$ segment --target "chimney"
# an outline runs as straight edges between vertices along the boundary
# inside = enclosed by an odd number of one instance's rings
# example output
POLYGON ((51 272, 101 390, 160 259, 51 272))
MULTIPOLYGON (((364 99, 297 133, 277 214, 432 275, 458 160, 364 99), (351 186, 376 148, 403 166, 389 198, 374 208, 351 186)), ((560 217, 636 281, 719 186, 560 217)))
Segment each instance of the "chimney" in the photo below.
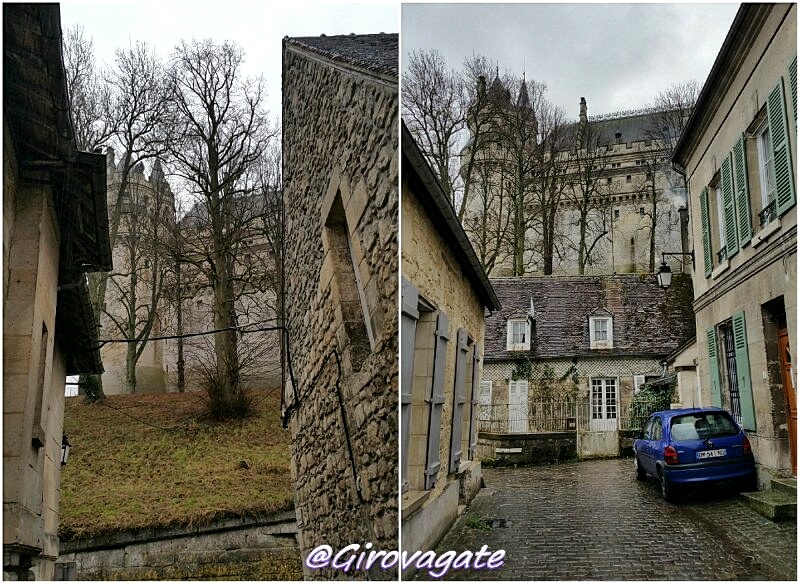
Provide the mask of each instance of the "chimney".
MULTIPOLYGON (((680 221, 681 252, 685 253, 689 253, 688 230, 688 224, 689 220, 687 207, 681 206, 678 210, 680 221)), ((684 261, 681 264, 681 272, 684 273, 684 261)))
POLYGON ((588 120, 587 111, 587 105, 585 97, 580 97, 580 122, 585 124, 588 120))
POLYGON ((480 75, 478 79, 477 90, 479 99, 483 99, 485 97, 486 89, 486 79, 484 75, 480 75))

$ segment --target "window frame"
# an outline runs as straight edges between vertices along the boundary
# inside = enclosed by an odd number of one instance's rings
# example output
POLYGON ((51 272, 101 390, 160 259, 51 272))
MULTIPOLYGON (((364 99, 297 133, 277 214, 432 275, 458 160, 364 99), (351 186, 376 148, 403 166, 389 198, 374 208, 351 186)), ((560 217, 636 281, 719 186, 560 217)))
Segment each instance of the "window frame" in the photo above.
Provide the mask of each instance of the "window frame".
POLYGON ((511 318, 507 320, 507 342, 506 349, 509 351, 526 351, 530 350, 531 340, 531 328, 529 320, 526 318, 511 318), (514 343, 514 324, 525 324, 525 340, 521 343, 514 343))
POLYGON ((613 316, 591 316, 589 319, 589 331, 590 349, 608 349, 613 348, 613 316), (604 321, 608 323, 606 330, 607 335, 607 339, 596 339, 597 323, 601 322, 604 321))
POLYGON ((772 146, 771 132, 768 119, 764 114, 764 118, 754 132, 756 138, 759 176, 759 183, 761 194, 761 210, 763 210, 776 200, 777 196, 777 191, 775 178, 774 153, 772 146))

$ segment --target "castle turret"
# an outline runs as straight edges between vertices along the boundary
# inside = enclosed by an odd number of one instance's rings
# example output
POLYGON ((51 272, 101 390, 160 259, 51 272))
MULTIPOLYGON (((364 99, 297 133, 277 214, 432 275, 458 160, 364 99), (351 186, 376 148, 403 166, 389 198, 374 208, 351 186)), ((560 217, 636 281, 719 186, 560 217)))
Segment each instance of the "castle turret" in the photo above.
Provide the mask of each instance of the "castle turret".
POLYGON ((580 109, 579 118, 581 123, 584 124, 588 122, 587 109, 587 103, 585 97, 580 97, 580 109))
POLYGON ((525 107, 530 109, 531 105, 524 73, 523 74, 523 78, 520 90, 517 101, 517 107, 525 107))

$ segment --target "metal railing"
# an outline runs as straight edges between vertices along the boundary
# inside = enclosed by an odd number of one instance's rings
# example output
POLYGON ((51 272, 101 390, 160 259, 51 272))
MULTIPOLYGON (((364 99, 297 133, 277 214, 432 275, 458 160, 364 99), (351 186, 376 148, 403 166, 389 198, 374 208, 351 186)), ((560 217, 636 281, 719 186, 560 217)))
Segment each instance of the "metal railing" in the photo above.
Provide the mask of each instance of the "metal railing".
POLYGON ((766 207, 759 212, 759 216, 760 224, 762 227, 768 224, 772 221, 777 218, 777 213, 776 200, 771 200, 766 207))
POLYGON ((525 433, 595 431, 636 430, 641 429, 651 413, 669 408, 669 400, 661 396, 649 397, 635 397, 631 400, 624 403, 615 402, 611 407, 591 408, 589 402, 559 401, 531 402, 520 404, 498 403, 480 405, 479 411, 478 430, 483 432, 502 433, 525 433))

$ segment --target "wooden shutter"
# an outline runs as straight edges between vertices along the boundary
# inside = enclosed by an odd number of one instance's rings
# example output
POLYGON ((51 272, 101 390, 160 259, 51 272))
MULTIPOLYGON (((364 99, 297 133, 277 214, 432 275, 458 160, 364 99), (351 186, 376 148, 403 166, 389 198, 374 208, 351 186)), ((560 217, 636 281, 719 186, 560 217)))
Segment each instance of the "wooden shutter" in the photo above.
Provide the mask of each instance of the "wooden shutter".
POLYGON ((725 241, 727 258, 732 258, 738 251, 737 223, 735 209, 735 196, 733 182, 731 155, 726 156, 721 166, 721 172, 723 199, 723 210, 726 234, 725 241))
POLYGON ((461 460, 462 448, 461 444, 463 415, 464 404, 466 400, 464 384, 465 380, 467 351, 467 334, 465 329, 459 328, 457 334, 457 344, 455 374, 454 391, 454 403, 452 420, 450 450, 450 462, 449 473, 457 472, 461 460))
POLYGON ((737 376, 741 413, 742 425, 745 429, 755 431, 756 427, 754 404, 750 371, 744 311, 732 316, 737 376))
POLYGON ((410 282, 403 277, 401 287, 401 301, 402 307, 401 330, 401 486, 403 492, 408 489, 407 469, 408 465, 408 451, 411 425, 413 366, 416 329, 416 324, 419 317, 418 307, 419 299, 419 290, 410 282))
POLYGON ((795 57, 791 62, 788 68, 788 72, 792 102, 794 120, 796 126, 797 116, 797 57, 795 57))
POLYGON ((439 448, 440 444, 442 411, 444 402, 444 388, 447 347, 449 340, 449 321, 446 313, 440 311, 437 315, 437 320, 434 347, 434 362, 432 378, 431 392, 428 397, 429 407, 429 423, 427 437, 427 446, 425 480, 425 489, 434 488, 440 467, 440 455, 439 448))
POLYGON ((471 405, 470 410, 469 441, 468 460, 474 460, 477 447, 477 434, 478 414, 480 407, 480 398, 481 386, 479 373, 482 350, 480 343, 474 343, 473 347, 472 368, 471 405))
POLYGON ((711 405, 718 407, 722 407, 722 399, 721 384, 718 355, 718 349, 716 331, 715 327, 710 327, 706 330, 708 353, 708 357, 710 374, 711 394, 711 405))
POLYGON ((767 101, 767 110, 773 153, 773 159, 775 171, 776 189, 776 208, 779 216, 795 205, 795 195, 793 173, 790 151, 789 138, 783 94, 782 78, 769 95, 767 101))
POLYGON ((737 141, 733 149, 735 200, 735 208, 738 221, 739 247, 743 247, 750 242, 752 235, 752 226, 750 197, 745 149, 744 134, 742 134, 737 141))
POLYGON ((704 188, 700 198, 700 209, 703 249, 703 255, 705 271, 705 276, 709 277, 713 270, 713 257, 711 245, 710 222, 709 214, 708 189, 704 188))

